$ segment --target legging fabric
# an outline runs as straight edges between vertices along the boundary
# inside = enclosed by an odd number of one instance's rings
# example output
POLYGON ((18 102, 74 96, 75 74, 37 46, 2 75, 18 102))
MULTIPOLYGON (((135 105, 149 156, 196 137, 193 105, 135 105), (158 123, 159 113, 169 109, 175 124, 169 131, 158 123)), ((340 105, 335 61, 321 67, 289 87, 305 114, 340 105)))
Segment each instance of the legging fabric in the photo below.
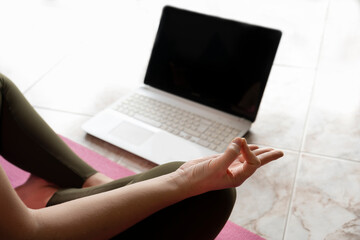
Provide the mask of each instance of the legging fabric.
MULTIPOLYGON (((146 172, 116 180, 107 184, 86 188, 81 188, 86 179, 97 172, 75 154, 40 117, 18 89, 8 78, 0 73, 0 153, 6 160, 27 171, 59 186, 61 189, 55 193, 48 203, 47 207, 76 199, 122 187, 175 171, 183 162, 173 162, 156 167, 146 172)), ((184 200, 159 211, 116 236, 112 239, 214 239, 224 226, 231 213, 237 195, 233 188, 210 192, 184 200)))

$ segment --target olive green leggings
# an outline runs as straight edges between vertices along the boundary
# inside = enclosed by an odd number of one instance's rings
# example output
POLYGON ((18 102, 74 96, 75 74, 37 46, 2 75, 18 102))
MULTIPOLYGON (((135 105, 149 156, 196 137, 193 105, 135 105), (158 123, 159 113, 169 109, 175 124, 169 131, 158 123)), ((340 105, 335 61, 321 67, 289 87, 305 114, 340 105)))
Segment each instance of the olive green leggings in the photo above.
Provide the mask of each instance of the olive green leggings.
MULTIPOLYGON (((153 178, 176 170, 183 163, 177 162, 161 165, 143 173, 119 179, 104 185, 86 188, 81 188, 86 179, 97 172, 77 156, 68 147, 57 135, 41 118, 27 101, 15 85, 8 79, 0 73, 0 154, 7 160, 22 169, 58 185, 61 189, 49 200, 47 206, 55 205, 60 203, 122 187, 131 184, 153 178)), ((210 192, 184 200, 157 212, 113 238, 115 239, 214 239, 221 230, 229 217, 235 202, 236 194, 234 188, 210 192)))

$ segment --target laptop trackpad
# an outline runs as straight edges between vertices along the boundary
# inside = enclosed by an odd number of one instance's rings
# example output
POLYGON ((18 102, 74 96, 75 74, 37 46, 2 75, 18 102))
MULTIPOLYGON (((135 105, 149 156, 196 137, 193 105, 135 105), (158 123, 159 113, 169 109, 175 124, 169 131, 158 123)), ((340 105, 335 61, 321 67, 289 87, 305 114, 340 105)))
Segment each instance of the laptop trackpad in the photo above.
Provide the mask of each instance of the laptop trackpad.
POLYGON ((122 121, 117 127, 109 133, 117 138, 132 144, 136 145, 140 145, 144 142, 154 134, 154 132, 136 125, 126 121, 122 121))

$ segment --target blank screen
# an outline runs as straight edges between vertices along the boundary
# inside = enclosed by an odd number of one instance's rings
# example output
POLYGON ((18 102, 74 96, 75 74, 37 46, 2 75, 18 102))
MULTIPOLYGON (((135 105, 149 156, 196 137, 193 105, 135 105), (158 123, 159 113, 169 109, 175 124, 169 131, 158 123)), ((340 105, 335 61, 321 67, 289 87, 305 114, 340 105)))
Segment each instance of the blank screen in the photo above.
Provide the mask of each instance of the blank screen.
POLYGON ((281 31, 206 15, 179 9, 168 6, 164 8, 145 78, 145 83, 154 87, 240 117, 244 117, 252 121, 255 120, 265 87, 275 56, 281 36, 281 31))

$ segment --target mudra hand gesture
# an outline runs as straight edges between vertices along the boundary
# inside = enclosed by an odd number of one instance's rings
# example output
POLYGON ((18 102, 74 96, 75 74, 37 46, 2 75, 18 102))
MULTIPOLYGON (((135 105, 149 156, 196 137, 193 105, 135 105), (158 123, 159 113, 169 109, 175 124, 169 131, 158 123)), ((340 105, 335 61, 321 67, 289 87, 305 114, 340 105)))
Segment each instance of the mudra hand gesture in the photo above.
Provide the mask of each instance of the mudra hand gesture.
POLYGON ((176 172, 180 177, 180 185, 185 186, 185 191, 191 196, 197 195, 209 191, 239 186, 248 178, 260 167, 283 156, 283 152, 269 148, 260 148, 255 145, 248 145, 244 138, 236 138, 228 146, 224 153, 187 162, 180 167, 176 172))

